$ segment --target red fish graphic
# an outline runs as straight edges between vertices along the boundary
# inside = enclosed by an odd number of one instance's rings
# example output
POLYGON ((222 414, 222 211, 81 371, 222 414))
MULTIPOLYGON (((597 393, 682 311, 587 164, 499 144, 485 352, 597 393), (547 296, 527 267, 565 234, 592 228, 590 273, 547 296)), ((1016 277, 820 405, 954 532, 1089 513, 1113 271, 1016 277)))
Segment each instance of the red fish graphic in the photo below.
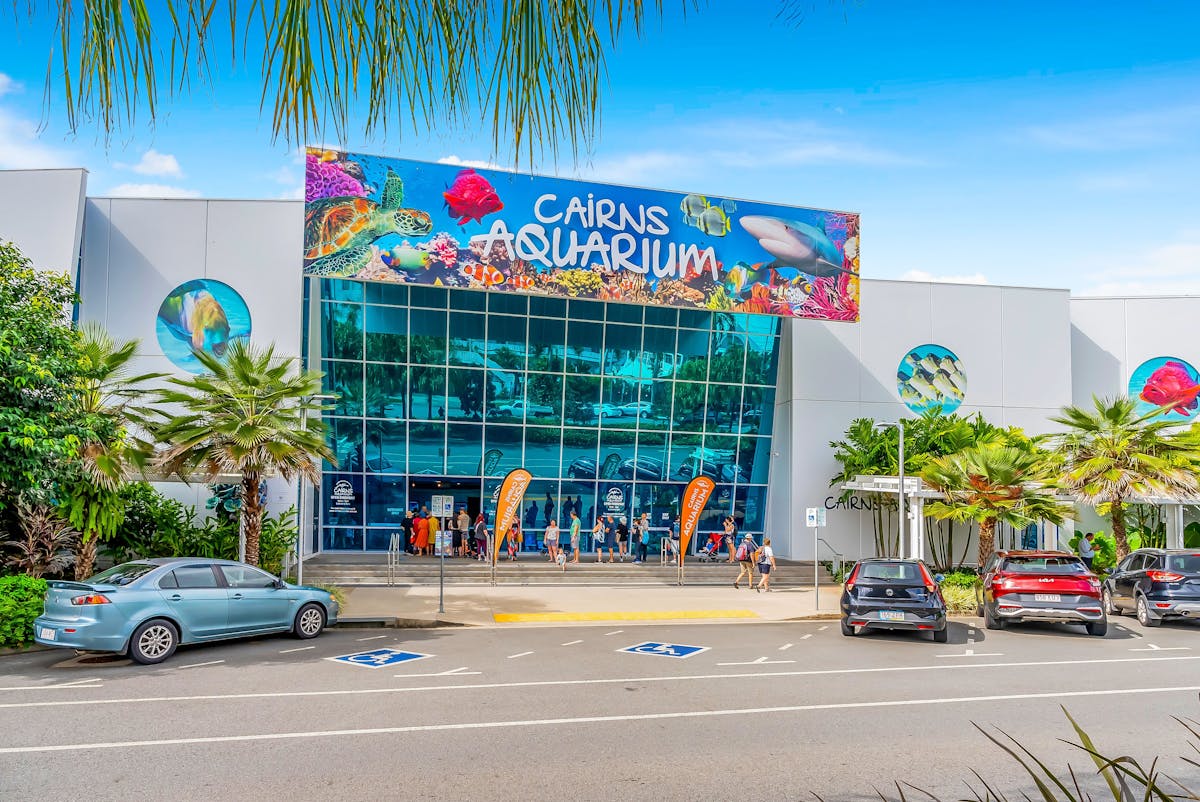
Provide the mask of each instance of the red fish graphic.
POLYGON ((480 222, 483 216, 503 209, 503 205, 494 187, 473 169, 468 168, 460 171, 453 183, 443 194, 448 208, 454 216, 459 217, 458 224, 463 225, 472 220, 480 222))
POLYGON ((501 271, 490 265, 476 264, 472 264, 460 268, 460 273, 469 278, 475 283, 480 283, 486 286, 494 286, 505 282, 505 276, 501 271))
POLYGON ((1198 407, 1197 397, 1200 392, 1200 387, 1187 367, 1177 361, 1167 361, 1152 373, 1145 383, 1140 393, 1141 399, 1157 406, 1166 407, 1185 416, 1190 416, 1198 407))

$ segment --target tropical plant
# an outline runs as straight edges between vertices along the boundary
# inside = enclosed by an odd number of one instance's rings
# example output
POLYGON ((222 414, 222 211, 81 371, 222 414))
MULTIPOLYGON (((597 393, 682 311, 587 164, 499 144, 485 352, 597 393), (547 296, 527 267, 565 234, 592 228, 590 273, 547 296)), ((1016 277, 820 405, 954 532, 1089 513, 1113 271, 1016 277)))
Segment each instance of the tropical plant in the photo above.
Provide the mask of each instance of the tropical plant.
POLYGON ((78 533, 59 514, 54 508, 47 505, 30 505, 22 501, 18 506, 20 536, 5 543, 8 553, 6 564, 27 575, 37 578, 65 570, 75 559, 72 549, 76 548, 78 533))
POLYGON ((194 509, 161 494, 146 482, 130 482, 121 487, 119 494, 125 515, 110 540, 104 546, 116 561, 125 561, 132 559, 165 556, 189 556, 190 537, 193 527, 194 509))
POLYGON ((277 474, 288 480, 298 476, 315 484, 320 478, 314 460, 337 461, 325 440, 326 427, 319 414, 327 408, 314 398, 321 391, 321 373, 293 370, 294 358, 276 359, 273 345, 261 350, 240 341, 230 346, 222 360, 205 352, 195 352, 207 373, 193 377, 170 379, 171 387, 158 392, 159 403, 180 410, 178 415, 160 414, 161 420, 154 428, 155 435, 164 446, 157 459, 163 469, 186 480, 198 474, 210 481, 222 473, 241 476, 241 515, 246 546, 246 561, 257 565, 260 558, 260 538, 264 506, 260 497, 260 484, 267 476, 277 474))
POLYGON ((118 343, 97 324, 89 322, 81 327, 82 338, 80 354, 84 373, 75 397, 78 415, 87 422, 88 438, 83 442, 75 475, 61 484, 62 506, 69 521, 80 533, 75 563, 75 579, 81 580, 91 575, 99 542, 111 538, 125 513, 119 490, 137 465, 144 465, 154 448, 141 437, 147 422, 147 412, 143 405, 146 383, 165 375, 160 373, 129 374, 128 368, 135 357, 138 344, 136 339, 118 343))
POLYGON ((13 576, 0 577, 0 647, 20 647, 32 641, 34 634, 33 621, 44 611, 44 600, 47 589, 47 582, 43 579, 21 574, 13 576))
POLYGON ((978 560, 981 566, 994 549, 995 525, 1000 521, 1019 528, 1040 520, 1059 524, 1072 514, 1072 509, 1055 498, 1055 489, 1045 484, 1047 463, 1043 456, 1035 451, 1014 446, 989 443, 932 460, 921 473, 925 481, 945 497, 927 504, 926 511, 935 518, 975 523, 979 525, 978 560))
POLYGON ((1125 504, 1140 497, 1157 496, 1180 499, 1194 497, 1200 489, 1195 470, 1200 463, 1200 440, 1194 430, 1182 429, 1173 421, 1154 413, 1140 415, 1135 401, 1128 397, 1105 399, 1093 397, 1093 410, 1072 406, 1064 408, 1061 415, 1051 420, 1067 428, 1051 440, 1061 462, 1060 486, 1078 501, 1107 511, 1111 519, 1118 561, 1129 553, 1125 515, 1125 504))
MULTIPOLYGON (((1094 552, 1092 566, 1095 571, 1107 571, 1112 569, 1118 561, 1115 540, 1102 531, 1096 531, 1094 535, 1092 545, 1094 552)), ((1079 543, 1085 533, 1076 533, 1068 542, 1068 548, 1073 552, 1077 552, 1079 543)), ((1131 534, 1128 538, 1132 551, 1141 546, 1137 534, 1131 534)))

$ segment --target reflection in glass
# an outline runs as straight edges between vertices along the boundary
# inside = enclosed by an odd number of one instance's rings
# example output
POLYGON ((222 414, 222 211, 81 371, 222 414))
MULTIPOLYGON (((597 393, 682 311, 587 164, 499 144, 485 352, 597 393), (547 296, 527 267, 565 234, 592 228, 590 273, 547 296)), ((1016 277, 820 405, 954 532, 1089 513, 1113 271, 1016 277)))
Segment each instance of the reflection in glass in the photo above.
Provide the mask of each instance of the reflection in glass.
POLYGON ((742 431, 749 434, 761 434, 768 435, 773 432, 775 389, 768 387, 746 387, 744 391, 742 422, 742 431))
POLYGON ((363 408, 363 366, 361 362, 340 362, 326 361, 321 364, 324 375, 322 382, 323 392, 339 396, 334 403, 334 415, 361 415, 363 408))
POLYGON ((405 417, 407 385, 407 373, 404 365, 367 363, 365 367, 365 414, 370 417, 391 418, 399 419, 405 417))
POLYGON ((365 470, 370 473, 404 473, 406 469, 406 424, 401 420, 367 420, 366 425, 365 470))
POLYGON ((562 422, 563 379, 561 375, 530 372, 528 376, 526 386, 526 398, 527 404, 526 419, 528 423, 556 425, 562 422))
POLYGON ((410 329, 409 354, 410 362, 423 365, 442 365, 446 363, 447 347, 446 327, 447 323, 447 312, 413 308, 410 312, 410 329))
POLYGON ((645 324, 648 326, 659 326, 668 327, 674 329, 678 323, 678 311, 675 307, 653 305, 645 307, 645 324))
POLYGON ((325 358, 340 359, 361 359, 363 352, 362 306, 354 304, 332 303, 322 303, 322 353, 325 358))
POLYGON ((603 328, 602 324, 585 322, 573 319, 568 321, 566 363, 568 373, 597 375, 600 373, 601 351, 603 328))
POLYGON ((425 307, 433 309, 446 309, 448 296, 447 290, 439 287, 417 286, 411 286, 410 291, 411 305, 415 307, 425 307))
MULTIPOLYGON (((403 477, 370 475, 366 477, 366 518, 365 523, 369 526, 398 526, 404 515, 407 480, 403 477)), ((388 547, 385 541, 383 548, 388 547)))
POLYGON ((483 314, 460 312, 451 312, 449 320, 450 345, 449 358, 450 364, 477 367, 483 367, 485 363, 485 318, 483 314))
POLYGON ((499 313, 523 316, 527 314, 529 297, 523 294, 499 292, 492 292, 488 294, 488 311, 492 313, 499 313))
POLYGON ((363 422, 361 418, 326 418, 326 442, 337 460, 336 466, 323 459, 324 470, 338 469, 348 472, 363 472, 363 422))
POLYGON ((668 436, 665 432, 649 431, 640 431, 637 436, 637 459, 646 469, 656 469, 662 480, 668 477, 669 456, 667 446, 668 436))
POLYGON ((742 389, 740 385, 728 385, 710 384, 708 390, 707 413, 704 426, 706 432, 732 432, 738 430, 742 400, 742 389))
POLYGON ((449 475, 482 476, 481 464, 483 453, 483 427, 475 424, 452 424, 448 425, 447 436, 446 471, 449 475))
POLYGON ((493 316, 488 320, 487 333, 487 365, 488 369, 521 370, 525 369, 527 343, 525 318, 493 316))
POLYGON ((761 336, 750 336, 748 340, 748 349, 745 372, 745 380, 746 384, 769 385, 774 385, 776 380, 776 369, 779 341, 777 337, 761 336))
POLYGON ((406 362, 408 358, 408 309, 368 306, 366 310, 366 358, 371 361, 390 362, 406 362))
POLYGON ((699 382, 680 381, 674 383, 674 429, 685 431, 703 431, 706 420, 715 420, 715 413, 707 409, 707 385, 699 382))
POLYGON ((413 366, 409 369, 410 381, 409 406, 409 417, 414 419, 441 420, 445 419, 446 387, 446 372, 445 368, 413 366))
POLYGON ((438 423, 411 423, 409 430, 408 455, 410 475, 441 475, 445 473, 445 425, 438 423))
POLYGON ((677 376, 680 380, 693 381, 706 381, 708 374, 708 353, 709 335, 707 331, 693 331, 682 329, 678 332, 677 348, 679 365, 677 376))
POLYGON ((537 477, 554 477, 559 476, 562 447, 562 432, 558 427, 526 426, 525 431, 525 462, 524 467, 537 477))
POLYGON ((579 429, 567 428, 563 430, 562 463, 564 475, 571 478, 595 479, 598 474, 597 452, 599 433, 594 429, 579 429))
POLYGON ((529 357, 528 370, 535 371, 561 372, 564 368, 566 321, 561 319, 542 319, 534 318, 529 321, 529 357))
POLYGON ((738 460, 741 469, 739 481, 766 484, 770 465, 771 440, 769 437, 745 437, 739 438, 740 445, 738 460))
POLYGON ((363 282, 349 280, 327 279, 320 279, 320 295, 323 300, 336 301, 363 302, 363 282))
POLYGON ((395 533, 402 533, 398 524, 387 528, 369 528, 365 530, 365 551, 386 551, 390 546, 391 537, 395 533))
POLYGON ((485 449, 484 462, 485 474, 490 476, 505 475, 511 470, 522 466, 522 427, 518 426, 489 423, 485 427, 484 443, 485 449))
POLYGON ((605 375, 637 378, 643 376, 641 328, 637 326, 609 324, 605 330, 603 371, 605 375))
POLYGON ((650 328, 644 329, 641 373, 644 378, 655 379, 667 379, 675 376, 682 362, 682 357, 676 351, 676 332, 672 329, 650 328))
MULTIPOLYGON (((623 478, 632 479, 637 472, 637 467, 635 463, 636 437, 634 432, 626 430, 602 430, 600 435, 599 452, 601 456, 600 479, 623 478)), ((662 476, 655 476, 659 480, 662 476)))
POLYGON ((595 424, 602 410, 599 406, 601 383, 599 378, 568 375, 565 380, 563 416, 566 423, 577 425, 595 424))
POLYGON ((588 551, 590 547, 590 530, 595 521, 596 510, 596 483, 587 481, 563 481, 560 485, 561 500, 558 506, 559 522, 569 533, 571 511, 575 512, 581 522, 581 548, 588 551))
POLYGON ((322 546, 323 550, 338 551, 361 551, 363 547, 363 529, 325 527, 323 531, 322 546))
POLYGON ((383 282, 365 282, 367 304, 380 304, 398 306, 407 306, 409 301, 408 288, 402 285, 383 282))
POLYGON ((482 423, 483 415, 485 375, 483 371, 463 368, 451 368, 448 372, 448 381, 446 401, 447 417, 452 420, 470 420, 482 423))
POLYGON ((745 340, 742 334, 731 332, 714 332, 710 344, 709 382, 741 383, 745 364, 745 340))
POLYGON ((525 374, 521 372, 488 370, 486 374, 485 395, 486 418, 506 422, 520 422, 525 413, 524 404, 524 392, 525 374))
POLYGON ((757 533, 763 532, 765 525, 766 501, 767 488, 763 486, 738 486, 736 493, 734 511, 735 521, 741 531, 747 531, 757 533))

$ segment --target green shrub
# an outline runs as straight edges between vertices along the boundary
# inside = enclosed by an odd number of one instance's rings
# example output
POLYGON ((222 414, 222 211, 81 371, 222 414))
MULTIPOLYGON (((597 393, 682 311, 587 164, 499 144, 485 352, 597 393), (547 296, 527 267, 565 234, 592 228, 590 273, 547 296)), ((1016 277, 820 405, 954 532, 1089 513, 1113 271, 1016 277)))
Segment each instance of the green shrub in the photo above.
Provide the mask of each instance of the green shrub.
POLYGON ((942 585, 942 594, 947 604, 947 614, 952 615, 975 615, 977 611, 977 599, 974 587, 948 586, 942 585))
POLYGON ((978 575, 972 571, 958 570, 944 574, 940 584, 943 589, 950 588, 963 588, 974 589, 979 583, 980 579, 978 575))
POLYGON ((347 598, 345 590, 341 587, 334 584, 307 584, 306 587, 314 587, 329 592, 332 597, 337 601, 340 609, 344 610, 346 604, 347 598))
POLYGON ((33 641, 33 620, 42 613, 47 586, 46 580, 22 575, 0 577, 0 647, 21 646, 33 641))

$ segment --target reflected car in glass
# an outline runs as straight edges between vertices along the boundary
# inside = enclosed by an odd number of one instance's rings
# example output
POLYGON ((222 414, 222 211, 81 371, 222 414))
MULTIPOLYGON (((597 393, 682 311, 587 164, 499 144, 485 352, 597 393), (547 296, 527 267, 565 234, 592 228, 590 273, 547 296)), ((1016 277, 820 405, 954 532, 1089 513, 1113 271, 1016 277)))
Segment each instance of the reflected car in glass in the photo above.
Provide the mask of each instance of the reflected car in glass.
POLYGON ((1010 624, 1031 621, 1083 624, 1090 635, 1103 636, 1107 633, 1107 619, 1101 602, 1101 583, 1076 554, 1058 551, 1014 550, 995 552, 985 563, 981 584, 977 592, 978 604, 987 629, 1000 630, 1010 624))
POLYGON ((621 408, 616 405, 608 403, 591 404, 592 416, 599 418, 621 417, 622 413, 621 408))
POLYGON ((36 643, 88 651, 122 653, 141 664, 159 663, 170 657, 179 645, 266 634, 289 632, 302 639, 314 638, 337 621, 338 604, 327 590, 289 584, 255 567, 235 561, 194 558, 162 558, 128 562, 107 569, 82 582, 50 580, 45 599, 45 612, 33 622, 36 643))
POLYGON ((929 631, 936 643, 948 642, 947 609, 937 580, 921 560, 873 558, 861 560, 853 567, 845 582, 841 599, 841 633, 848 637, 868 629, 929 631))
POLYGON ((502 405, 489 409, 488 418, 499 417, 510 417, 519 419, 526 415, 533 416, 554 416, 554 408, 548 405, 522 401, 517 401, 510 404, 502 405))
POLYGON ((595 460, 587 458, 577 458, 570 463, 566 472, 567 477, 572 478, 588 478, 595 479, 597 476, 597 464, 595 460))
POLYGON ((1176 618, 1200 618, 1200 550, 1141 549, 1132 553, 1113 570, 1103 583, 1103 605, 1107 615, 1119 615, 1133 611, 1142 627, 1158 627, 1165 620, 1176 618))
POLYGON ((635 459, 626 459, 618 466, 617 473, 619 477, 627 479, 634 479, 646 481, 661 481, 666 479, 666 468, 662 461, 651 457, 639 457, 635 459))
POLYGON ((623 415, 635 417, 638 416, 651 414, 652 410, 652 404, 648 402, 635 402, 625 404, 620 406, 620 410, 623 415))

